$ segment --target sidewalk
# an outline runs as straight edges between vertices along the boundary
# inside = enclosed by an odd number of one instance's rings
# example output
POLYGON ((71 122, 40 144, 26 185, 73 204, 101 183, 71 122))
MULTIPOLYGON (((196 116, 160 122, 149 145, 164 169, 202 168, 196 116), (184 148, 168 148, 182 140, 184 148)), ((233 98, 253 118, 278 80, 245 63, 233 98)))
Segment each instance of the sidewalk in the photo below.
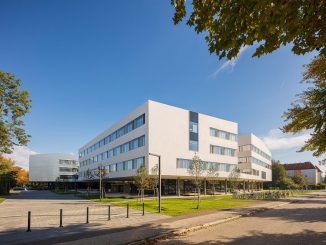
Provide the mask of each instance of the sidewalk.
MULTIPOLYGON (((284 201, 264 202, 254 206, 220 210, 178 217, 169 218, 149 223, 136 228, 100 235, 96 235, 92 237, 76 240, 69 242, 57 242, 56 245, 88 245, 95 244, 99 245, 104 244, 127 244, 131 243, 136 244, 142 244, 146 239, 150 238, 152 239, 156 237, 169 236, 199 229, 207 226, 214 225, 232 220, 271 208, 281 206, 289 203, 289 200, 284 201)), ((295 199, 291 199, 290 201, 296 200, 295 199)))

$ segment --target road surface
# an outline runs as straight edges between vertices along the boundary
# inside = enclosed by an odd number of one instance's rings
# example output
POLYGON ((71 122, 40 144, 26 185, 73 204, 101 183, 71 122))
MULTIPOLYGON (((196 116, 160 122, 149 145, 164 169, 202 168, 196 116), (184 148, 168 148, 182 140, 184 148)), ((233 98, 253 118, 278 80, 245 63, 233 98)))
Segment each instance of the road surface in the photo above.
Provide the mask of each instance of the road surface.
POLYGON ((179 244, 231 244, 252 245, 256 244, 273 245, 301 245, 305 244, 309 245, 326 244, 326 192, 319 192, 316 194, 310 194, 301 198, 298 202, 289 204, 249 217, 242 218, 237 220, 187 234, 171 239, 158 242, 163 245, 179 244))

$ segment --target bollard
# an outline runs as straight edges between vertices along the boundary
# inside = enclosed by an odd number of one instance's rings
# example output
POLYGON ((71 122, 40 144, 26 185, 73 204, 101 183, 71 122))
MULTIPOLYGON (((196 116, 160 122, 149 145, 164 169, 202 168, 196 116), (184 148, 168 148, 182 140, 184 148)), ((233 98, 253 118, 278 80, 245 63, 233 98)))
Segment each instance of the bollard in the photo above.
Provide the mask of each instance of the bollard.
POLYGON ((127 203, 127 218, 129 218, 129 203, 127 203))
POLYGON ((87 210, 86 215, 86 223, 89 223, 89 207, 87 207, 87 208, 86 212, 87 210))
POLYGON ((109 204, 108 209, 108 222, 110 220, 111 210, 110 211, 111 207, 109 204))
POLYGON ((62 222, 63 211, 64 210, 60 209, 60 223, 59 227, 63 227, 62 222))
POLYGON ((30 230, 31 224, 31 211, 28 211, 28 220, 27 231, 25 232, 31 232, 31 228, 30 230))
POLYGON ((143 212, 142 214, 144 217, 145 213, 144 208, 145 210, 144 201, 142 204, 142 210, 143 212))

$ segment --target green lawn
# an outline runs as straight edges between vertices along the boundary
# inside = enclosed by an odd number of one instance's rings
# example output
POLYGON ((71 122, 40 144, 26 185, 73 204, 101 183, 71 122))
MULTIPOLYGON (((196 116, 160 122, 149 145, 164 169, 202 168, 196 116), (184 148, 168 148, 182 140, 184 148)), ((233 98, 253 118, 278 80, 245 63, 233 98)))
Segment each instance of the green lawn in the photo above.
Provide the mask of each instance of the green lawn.
POLYGON ((0 203, 1 203, 7 199, 5 198, 0 197, 0 203))
MULTIPOLYGON (((200 209, 197 209, 197 200, 193 198, 168 198, 162 199, 162 213, 171 216, 176 216, 196 213, 205 211, 236 207, 242 206, 249 205, 256 203, 258 201, 248 200, 235 200, 230 196, 223 196, 219 197, 202 197, 200 209)), ((130 207, 138 210, 142 210, 142 204, 134 198, 111 197, 100 200, 97 196, 88 196, 83 195, 81 197, 97 202, 106 203, 110 203, 114 205, 122 206, 126 206, 126 203, 129 203, 130 207)), ((145 211, 150 212, 157 212, 157 208, 158 204, 157 200, 145 200, 145 211)))

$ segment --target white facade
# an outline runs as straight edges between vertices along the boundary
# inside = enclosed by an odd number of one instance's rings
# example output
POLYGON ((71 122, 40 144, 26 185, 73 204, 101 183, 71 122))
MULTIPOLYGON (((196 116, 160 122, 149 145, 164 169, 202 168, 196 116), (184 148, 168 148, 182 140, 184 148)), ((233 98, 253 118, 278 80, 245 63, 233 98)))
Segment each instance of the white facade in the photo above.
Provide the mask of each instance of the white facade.
POLYGON ((58 179, 68 181, 74 181, 75 175, 78 174, 78 169, 79 165, 76 157, 70 154, 53 153, 51 154, 41 154, 31 155, 29 158, 29 182, 54 182, 58 180, 58 179))
POLYGON ((322 171, 316 166, 309 162, 305 162, 303 163, 285 164, 284 166, 288 177, 293 178, 291 177, 298 176, 302 176, 306 178, 308 185, 316 185, 322 182, 323 181, 322 176, 322 171))
POLYGON ((249 133, 248 135, 242 135, 238 137, 239 149, 238 155, 239 161, 239 168, 242 173, 247 173, 248 175, 252 175, 254 179, 266 181, 272 181, 272 175, 271 152, 264 143, 264 142, 254 135, 249 133))
MULTIPOLYGON (((79 149, 79 160, 80 164, 79 181, 88 180, 87 172, 96 170, 100 166, 105 167, 108 171, 107 178, 113 180, 126 180, 131 179, 130 177, 135 176, 137 168, 144 162, 146 168, 150 171, 158 161, 157 157, 151 156, 149 158, 149 153, 157 154, 161 156, 162 179, 186 179, 190 177, 187 168, 190 161, 196 154, 204 161, 214 165, 219 171, 219 179, 226 179, 232 170, 238 166, 238 158, 237 156, 238 144, 237 136, 238 132, 238 127, 237 123, 202 114, 152 101, 147 101, 110 128, 96 137, 88 143, 79 149)), ((257 176, 243 174, 242 178, 254 180, 259 179, 257 176)), ((269 181, 270 175, 263 181, 269 181)), ((270 154, 270 150, 266 151, 270 154)))

